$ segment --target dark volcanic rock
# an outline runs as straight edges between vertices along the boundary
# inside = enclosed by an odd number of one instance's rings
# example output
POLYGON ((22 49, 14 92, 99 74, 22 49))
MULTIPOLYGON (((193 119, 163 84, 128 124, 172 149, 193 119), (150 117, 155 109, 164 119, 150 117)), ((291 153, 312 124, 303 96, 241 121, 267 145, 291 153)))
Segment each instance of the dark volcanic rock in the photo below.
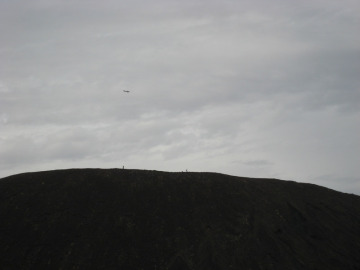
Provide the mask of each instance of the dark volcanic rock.
POLYGON ((151 171, 108 169, 74 169, 22 174, 0 179, 0 269, 120 269, 153 270, 221 269, 225 270, 236 269, 360 269, 360 197, 335 191, 314 185, 268 179, 251 179, 212 173, 171 173, 151 171))

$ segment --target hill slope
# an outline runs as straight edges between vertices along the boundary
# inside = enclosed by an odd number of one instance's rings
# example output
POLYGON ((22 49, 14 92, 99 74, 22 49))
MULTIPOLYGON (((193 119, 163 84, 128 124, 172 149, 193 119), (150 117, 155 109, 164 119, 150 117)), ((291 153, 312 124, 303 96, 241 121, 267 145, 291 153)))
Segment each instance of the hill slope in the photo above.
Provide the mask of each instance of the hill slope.
POLYGON ((150 171, 109 169, 72 169, 15 175, 0 180, 0 269, 141 269, 152 270, 225 269, 360 269, 360 197, 335 191, 314 185, 270 179, 251 179, 212 173, 173 173, 150 171))

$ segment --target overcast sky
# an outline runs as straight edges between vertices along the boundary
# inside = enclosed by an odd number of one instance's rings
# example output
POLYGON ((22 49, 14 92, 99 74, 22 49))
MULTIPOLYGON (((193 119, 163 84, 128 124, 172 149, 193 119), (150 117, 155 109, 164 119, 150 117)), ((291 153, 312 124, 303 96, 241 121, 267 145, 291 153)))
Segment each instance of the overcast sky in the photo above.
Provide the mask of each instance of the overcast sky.
POLYGON ((108 0, 0 0, 0 177, 22 172, 77 167, 94 167, 107 168, 118 167, 172 171, 209 171, 241 176, 275 178, 313 183, 341 191, 360 194, 360 2, 356 0, 254 0, 181 0, 134 0, 130 1, 108 0))

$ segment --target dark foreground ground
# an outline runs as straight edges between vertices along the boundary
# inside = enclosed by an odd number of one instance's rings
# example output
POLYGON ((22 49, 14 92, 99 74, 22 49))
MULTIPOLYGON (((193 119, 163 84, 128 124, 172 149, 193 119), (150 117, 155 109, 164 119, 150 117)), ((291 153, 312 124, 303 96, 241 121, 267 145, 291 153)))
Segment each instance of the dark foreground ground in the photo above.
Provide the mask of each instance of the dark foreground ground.
POLYGON ((172 173, 152 171, 109 169, 73 169, 22 174, 0 179, 0 269, 72 269, 179 270, 196 269, 203 270, 260 269, 307 269, 360 269, 360 197, 338 192, 314 185, 279 180, 242 178, 212 173, 172 173))

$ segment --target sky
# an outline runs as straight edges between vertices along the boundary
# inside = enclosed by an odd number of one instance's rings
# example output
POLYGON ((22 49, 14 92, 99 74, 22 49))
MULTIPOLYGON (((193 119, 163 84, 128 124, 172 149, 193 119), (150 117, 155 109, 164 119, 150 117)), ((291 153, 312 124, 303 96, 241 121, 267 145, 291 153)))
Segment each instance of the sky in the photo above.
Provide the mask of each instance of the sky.
POLYGON ((125 1, 117 0, 0 0, 0 177, 24 172, 71 168, 124 168, 169 171, 197 171, 216 172, 238 176, 274 178, 316 184, 347 193, 360 194, 360 2, 356 0, 271 0, 154 0, 150 1, 140 0, 125 1))

